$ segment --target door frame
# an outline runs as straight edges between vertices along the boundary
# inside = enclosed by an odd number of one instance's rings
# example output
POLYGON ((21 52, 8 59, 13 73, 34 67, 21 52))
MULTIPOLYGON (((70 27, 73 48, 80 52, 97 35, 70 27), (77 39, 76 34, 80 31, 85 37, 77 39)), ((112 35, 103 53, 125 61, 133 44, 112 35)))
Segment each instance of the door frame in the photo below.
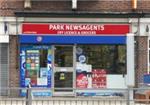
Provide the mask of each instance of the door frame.
POLYGON ((74 90, 76 86, 76 45, 52 45, 52 57, 53 55, 52 64, 52 70, 53 68, 52 73, 52 81, 53 95, 56 96, 65 96, 63 95, 68 96, 66 95, 71 96, 73 95, 74 97, 75 90, 74 90), (55 85, 54 87, 55 81, 55 77, 54 79, 55 73, 55 47, 58 46, 72 46, 73 50, 72 54, 73 52, 73 59, 72 63, 73 61, 73 66, 71 67, 57 67, 60 68, 72 68, 72 71, 68 71, 71 72, 73 73, 72 84, 73 82, 72 86, 72 90, 74 91, 68 92, 60 92, 62 91, 59 92, 55 91, 55 85))

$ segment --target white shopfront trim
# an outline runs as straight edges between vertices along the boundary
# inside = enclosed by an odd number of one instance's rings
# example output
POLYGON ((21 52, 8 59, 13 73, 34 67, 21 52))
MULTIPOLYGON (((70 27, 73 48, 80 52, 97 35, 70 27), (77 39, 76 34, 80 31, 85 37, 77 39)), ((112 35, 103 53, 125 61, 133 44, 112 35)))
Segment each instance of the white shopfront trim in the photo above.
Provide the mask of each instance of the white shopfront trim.
POLYGON ((133 53, 135 52, 134 49, 134 34, 130 33, 128 34, 127 35, 127 86, 130 87, 134 87, 135 83, 135 69, 134 64, 135 66, 134 58, 135 54, 133 53))
POLYGON ((0 43, 9 43, 9 36, 7 35, 0 35, 0 43))

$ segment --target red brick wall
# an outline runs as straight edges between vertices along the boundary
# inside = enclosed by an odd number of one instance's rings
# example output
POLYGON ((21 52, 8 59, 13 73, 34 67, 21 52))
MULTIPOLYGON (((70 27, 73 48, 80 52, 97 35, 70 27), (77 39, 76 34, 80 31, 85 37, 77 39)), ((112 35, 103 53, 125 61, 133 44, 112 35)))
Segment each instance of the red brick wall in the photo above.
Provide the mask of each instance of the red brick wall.
POLYGON ((134 38, 136 39, 135 54, 135 71, 136 75, 135 78, 137 87, 138 85, 139 87, 141 82, 142 84, 143 80, 143 74, 147 72, 147 52, 148 54, 147 46, 148 48, 147 44, 148 40, 147 42, 148 37, 144 36, 142 36, 134 38))
POLYGON ((9 87, 19 87, 19 74, 20 76, 19 67, 19 60, 18 45, 18 36, 10 35, 10 37, 9 42, 10 40, 9 47, 9 87))
POLYGON ((105 0, 107 1, 90 1, 92 2, 83 1, 78 3, 78 10, 87 11, 91 11, 106 12, 121 12, 125 11, 127 12, 132 10, 131 7, 131 2, 122 0, 123 1, 111 1, 105 0))
POLYGON ((142 0, 138 2, 138 10, 142 11, 145 12, 150 12, 150 1, 148 0, 142 0), (141 9, 142 10, 140 10, 140 9, 141 9))
POLYGON ((19 10, 21 10, 23 7, 23 1, 19 0, 0 0, 0 16, 14 16, 14 11, 19 10))
MULTIPOLYGON (((104 0, 100 1, 78 1, 78 6, 77 4, 78 9, 76 10, 81 11, 88 11, 95 12, 93 11, 102 12, 132 12, 131 1, 129 0, 121 0, 123 1, 118 0, 114 1, 110 0, 103 1, 104 0)), ((32 1, 32 9, 31 7, 30 11, 70 11, 72 10, 71 5, 71 1, 60 1, 62 0, 54 1, 44 1, 40 0, 42 1, 32 1)), ((12 16, 14 15, 14 11, 21 10, 26 10, 22 7, 24 6, 24 2, 20 0, 0 0, 0 16, 12 16)), ((139 1, 138 2, 138 7, 137 11, 142 11, 146 12, 150 11, 150 1, 148 0, 141 1, 143 0, 139 1)))

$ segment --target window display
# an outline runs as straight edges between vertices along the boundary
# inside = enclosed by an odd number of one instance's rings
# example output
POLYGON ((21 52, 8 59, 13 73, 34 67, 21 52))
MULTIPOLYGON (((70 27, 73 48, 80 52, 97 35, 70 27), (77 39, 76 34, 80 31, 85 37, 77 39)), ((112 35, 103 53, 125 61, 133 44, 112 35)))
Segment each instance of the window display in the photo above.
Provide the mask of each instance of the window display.
MULTIPOLYGON (((31 86, 32 87, 51 87, 51 81, 52 67, 51 62, 52 62, 51 46, 45 46, 47 45, 39 46, 30 46, 22 45, 21 50, 20 58, 21 60, 21 64, 20 79, 21 87, 28 87, 29 83, 31 86)), ((37 95, 43 95, 43 93, 39 91, 37 95)), ((25 94, 24 92, 23 94, 25 94)))
POLYGON ((77 45, 76 52, 76 87, 79 88, 106 88, 107 84, 106 74, 126 74, 126 54, 125 45, 77 45))
POLYGON ((101 70, 99 69, 93 69, 92 72, 92 87, 95 88, 106 88, 106 82, 107 84, 106 77, 106 71, 102 69, 101 70))
POLYGON ((84 58, 85 64, 89 64, 92 65, 92 69, 105 69, 107 72, 107 74, 126 74, 126 46, 124 45, 77 45, 77 50, 78 52, 76 53, 77 57, 76 61, 82 63, 84 63, 84 62, 82 62, 84 58), (82 54, 78 53, 80 48, 81 50, 82 48, 82 54), (84 56, 86 57, 82 57, 82 61, 81 60, 81 56, 85 55, 84 56))
POLYGON ((76 77, 76 87, 79 88, 91 88, 92 86, 91 82, 92 78, 91 72, 92 68, 91 70, 91 65, 84 64, 77 62, 76 77))
POLYGON ((29 84, 30 82, 32 86, 36 86, 37 84, 37 80, 39 69, 40 69, 39 64, 39 53, 40 55, 39 50, 27 50, 26 53, 26 69, 25 73, 26 71, 26 76, 25 76, 27 81, 24 81, 28 83, 25 83, 27 86, 29 81, 29 84))

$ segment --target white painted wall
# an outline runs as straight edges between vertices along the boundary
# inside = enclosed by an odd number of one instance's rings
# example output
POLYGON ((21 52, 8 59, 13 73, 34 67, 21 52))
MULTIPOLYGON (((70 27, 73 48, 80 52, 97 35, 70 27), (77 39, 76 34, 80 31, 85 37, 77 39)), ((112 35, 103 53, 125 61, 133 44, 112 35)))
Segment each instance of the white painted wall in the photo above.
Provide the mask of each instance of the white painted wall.
POLYGON ((24 18, 19 17, 21 18, 11 17, 0 17, 0 35, 17 35, 21 33, 21 25, 24 20, 24 18), (4 31, 4 22, 8 23, 7 24, 7 29, 8 29, 6 33, 4 31))
POLYGON ((0 35, 5 35, 4 28, 4 22, 0 22, 0 35))
POLYGON ((5 33, 4 28, 4 22, 0 22, 0 43, 8 43, 9 41, 9 37, 7 33, 5 33))
POLYGON ((21 28, 21 23, 18 24, 14 23, 10 23, 9 26, 9 35, 17 35, 21 34, 22 26, 21 28))
POLYGON ((7 35, 0 35, 0 43, 9 43, 9 36, 7 35))

